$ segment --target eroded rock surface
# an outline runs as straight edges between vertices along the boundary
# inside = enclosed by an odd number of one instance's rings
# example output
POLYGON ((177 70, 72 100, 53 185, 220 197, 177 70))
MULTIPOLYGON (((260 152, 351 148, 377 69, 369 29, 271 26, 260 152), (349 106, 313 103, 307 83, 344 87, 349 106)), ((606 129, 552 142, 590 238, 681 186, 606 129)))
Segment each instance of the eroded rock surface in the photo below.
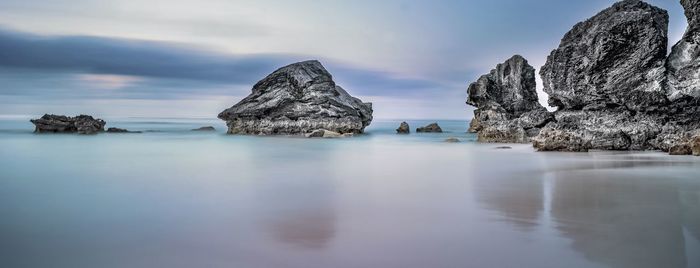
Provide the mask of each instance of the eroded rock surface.
POLYGON ((312 60, 297 63, 282 67, 254 85, 251 94, 232 107, 222 112, 217 116, 228 124, 228 134, 279 135, 299 135, 311 132, 318 129, 324 129, 342 134, 347 133, 362 133, 372 120, 372 105, 351 96, 342 88, 336 85, 331 75, 318 61, 312 60))
POLYGON ((29 120, 35 125, 35 133, 67 133, 90 134, 95 134, 104 131, 105 121, 101 119, 96 119, 88 115, 82 115, 71 117, 60 115, 46 114, 41 117, 42 118, 29 120))
POLYGON ((536 136, 541 128, 552 120, 552 115, 542 106, 538 102, 538 97, 536 91, 535 70, 522 56, 516 55, 500 64, 488 74, 482 76, 469 86, 467 104, 477 107, 474 113, 474 117, 470 123, 469 132, 478 133, 478 141, 483 142, 524 143, 529 142, 531 137, 536 136))
POLYGON ((666 62, 666 67, 668 70, 668 83, 669 81, 668 95, 669 99, 673 101, 686 97, 692 97, 696 98, 700 97, 700 57, 697 56, 700 54, 700 1, 692 0, 680 0, 681 4, 684 8, 688 23, 688 27, 682 39, 673 46, 671 53, 666 62))

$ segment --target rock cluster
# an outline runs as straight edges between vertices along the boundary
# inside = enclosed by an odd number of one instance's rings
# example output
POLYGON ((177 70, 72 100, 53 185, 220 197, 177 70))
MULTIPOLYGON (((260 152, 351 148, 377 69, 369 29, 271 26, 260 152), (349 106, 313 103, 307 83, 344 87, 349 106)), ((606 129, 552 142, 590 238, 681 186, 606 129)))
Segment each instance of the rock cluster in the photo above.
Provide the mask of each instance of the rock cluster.
POLYGON ((552 115, 544 107, 539 104, 536 91, 535 70, 522 56, 516 55, 500 64, 488 74, 482 76, 469 86, 467 104, 477 107, 474 113, 474 117, 470 124, 469 132, 478 133, 478 141, 486 142, 520 143, 529 142, 531 138, 539 134, 540 128, 552 120, 552 115))
POLYGON ((41 117, 42 118, 29 120, 35 125, 35 133, 68 133, 91 134, 95 134, 104 131, 105 121, 100 119, 96 119, 91 116, 83 115, 72 117, 61 115, 46 114, 41 117))
POLYGON ((667 57, 667 31, 669 18, 666 11, 639 0, 625 0, 616 3, 589 19, 576 25, 564 36, 558 48, 552 51, 541 71, 544 91, 549 94, 549 104, 557 108, 553 116, 536 106, 533 69, 516 56, 469 86, 468 104, 478 107, 469 130, 479 133, 479 142, 526 142, 531 136, 534 147, 542 151, 587 151, 592 149, 613 150, 661 150, 676 154, 690 154, 696 136, 700 134, 700 1, 681 0, 690 24, 684 36, 673 48, 671 54, 667 57), (533 118, 525 120, 529 113, 539 114, 533 118))
POLYGON ((417 128, 416 131, 416 132, 423 133, 441 133, 443 132, 440 126, 436 123, 432 123, 426 126, 417 128))
POLYGON ((251 94, 232 107, 221 112, 217 117, 226 121, 229 134, 279 135, 299 135, 322 129, 340 133, 362 133, 372 120, 372 105, 351 96, 342 88, 336 85, 331 75, 318 61, 312 60, 292 64, 279 69, 254 85, 251 94))

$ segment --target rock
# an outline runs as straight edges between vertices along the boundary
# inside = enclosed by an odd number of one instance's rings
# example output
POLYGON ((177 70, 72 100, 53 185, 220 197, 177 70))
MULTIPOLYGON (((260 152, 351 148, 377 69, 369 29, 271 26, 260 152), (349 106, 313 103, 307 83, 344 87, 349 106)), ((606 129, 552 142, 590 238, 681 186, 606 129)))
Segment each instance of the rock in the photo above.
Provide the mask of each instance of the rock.
POLYGON ((69 133, 90 134, 94 134, 104 131, 105 121, 100 119, 96 119, 91 116, 85 115, 81 115, 74 117, 70 117, 62 115, 45 114, 45 115, 38 119, 29 120, 35 125, 35 133, 69 133))
POLYGON ((495 149, 502 150, 508 149, 512 149, 512 147, 508 146, 498 146, 500 147, 495 147, 495 149))
POLYGON ((446 139, 445 142, 450 143, 457 143, 461 142, 458 138, 452 137, 450 137, 446 139))
POLYGON ((681 144, 675 145, 670 148, 669 153, 671 155, 690 155, 692 154, 692 150, 689 144, 685 143, 681 144))
POLYGON ((441 133, 443 132, 439 125, 436 123, 432 123, 426 126, 417 128, 416 131, 416 132, 437 133, 441 133))
POLYGON ((540 70, 544 85, 544 91, 549 94, 549 104, 560 109, 580 110, 587 106, 599 107, 620 106, 637 111, 651 109, 666 102, 665 73, 664 63, 667 50, 667 31, 669 18, 666 11, 638 0, 626 0, 618 2, 591 18, 578 24, 564 36, 559 47, 548 56, 546 63, 540 70))
POLYGON ((315 130, 310 133, 304 135, 308 138, 334 138, 345 137, 349 137, 344 134, 340 134, 340 133, 328 130, 322 129, 317 129, 319 130, 315 130))
POLYGON ((700 135, 692 138, 690 142, 690 146, 692 151, 692 154, 695 156, 700 156, 700 135))
POLYGON ((119 128, 113 127, 109 127, 106 132, 111 133, 141 133, 141 131, 130 131, 126 129, 119 128))
POLYGON ((692 97, 696 98, 700 97, 700 2, 693 0, 681 0, 681 5, 685 8, 685 12, 688 22, 688 26, 682 39, 674 45, 671 52, 666 61, 666 67, 668 71, 668 79, 669 85, 667 97, 672 101, 685 97, 692 97))
POLYGON ((210 126, 205 126, 198 128, 190 130, 193 131, 216 131, 216 129, 214 127, 210 126))
POLYGON ((362 133, 372 120, 372 105, 351 96, 342 88, 336 85, 331 76, 320 62, 314 60, 296 63, 280 68, 253 86, 251 94, 232 107, 221 112, 217 117, 226 121, 229 134, 272 135, 276 134, 291 135, 298 135, 320 129, 325 129, 340 133, 362 133))
POLYGON ((410 128, 407 122, 402 122, 399 127, 400 128, 396 129, 397 133, 400 134, 409 134, 410 132, 410 128))
POLYGON ((535 70, 522 56, 516 55, 500 64, 488 74, 482 76, 469 86, 467 104, 477 107, 474 113, 474 117, 470 123, 469 132, 478 133, 478 142, 505 143, 525 143, 538 134, 541 127, 553 120, 552 114, 539 104, 536 91, 535 70))
POLYGON ((354 133, 345 133, 341 135, 341 137, 346 138, 354 137, 354 133))

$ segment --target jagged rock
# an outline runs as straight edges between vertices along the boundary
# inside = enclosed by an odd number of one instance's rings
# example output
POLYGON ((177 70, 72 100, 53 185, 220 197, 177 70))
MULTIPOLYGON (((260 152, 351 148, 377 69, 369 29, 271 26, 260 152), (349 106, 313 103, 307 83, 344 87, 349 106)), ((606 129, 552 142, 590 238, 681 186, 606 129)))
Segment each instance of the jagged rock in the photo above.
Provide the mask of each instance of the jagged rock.
POLYGON ((130 131, 126 129, 119 128, 113 127, 109 127, 106 132, 111 133, 141 133, 141 131, 130 131))
POLYGON ((688 22, 688 26, 682 39, 674 45, 670 54, 666 62, 666 67, 668 71, 668 80, 669 84, 668 93, 668 98, 673 101, 677 100, 684 97, 700 97, 700 2, 695 0, 681 0, 681 5, 685 8, 685 12, 688 22))
POLYGON ((549 104, 560 109, 580 110, 584 107, 590 106, 596 108, 624 106, 632 110, 641 111, 651 109, 666 102, 665 75, 664 63, 667 51, 667 41, 668 15, 666 11, 638 0, 627 0, 618 2, 591 18, 578 24, 564 36, 558 49, 553 51, 540 71, 544 84, 544 91, 549 94, 549 104))
POLYGON ((314 60, 301 62, 282 67, 254 85, 251 94, 232 107, 221 112, 217 117, 226 121, 228 128, 228 133, 235 134, 274 135, 274 134, 299 135, 319 129, 325 129, 340 133, 362 133, 372 120, 372 105, 351 96, 333 81, 331 76, 320 62, 314 60))
POLYGON ((396 130, 398 134, 409 134, 410 132, 410 128, 407 122, 402 122, 398 128, 396 130))
POLYGON ((426 126, 417 128, 416 131, 417 132, 422 133, 420 132, 429 133, 439 133, 443 132, 439 125, 436 123, 432 123, 426 126))
POLYGON ((534 140, 534 147, 541 151, 587 151, 591 149, 614 150, 642 150, 654 148, 650 142, 655 137, 662 132, 664 121, 660 117, 641 113, 636 113, 620 107, 612 110, 600 110, 560 111, 555 114, 555 122, 547 125, 534 140))
POLYGON ((81 115, 74 117, 70 117, 62 115, 45 114, 41 118, 29 120, 35 125, 35 133, 69 133, 90 134, 94 134, 104 131, 105 121, 100 119, 96 119, 91 116, 85 115, 81 115))
MULTIPOLYGON (((323 129, 317 129, 319 130, 315 130, 310 133, 304 135, 308 138, 332 138, 347 137, 351 137, 337 132, 323 129)), ((347 133, 345 134, 349 134, 353 135, 351 133, 347 133)))
POLYGON ((205 126, 198 128, 190 130, 193 131, 216 131, 216 129, 214 127, 210 126, 205 126))
POLYGON ((692 138, 690 142, 690 146, 692 151, 692 154, 695 156, 700 156, 700 135, 692 138))
POLYGON ((457 143, 461 142, 458 138, 452 137, 448 137, 445 141, 445 142, 450 143, 457 143))
POLYGON ((470 123, 469 132, 478 133, 478 142, 509 143, 525 143, 538 134, 541 128, 554 118, 545 108, 538 103, 538 97, 536 91, 535 70, 522 56, 516 55, 500 64, 488 74, 482 76, 469 86, 467 104, 477 107, 474 113, 474 117, 470 123))

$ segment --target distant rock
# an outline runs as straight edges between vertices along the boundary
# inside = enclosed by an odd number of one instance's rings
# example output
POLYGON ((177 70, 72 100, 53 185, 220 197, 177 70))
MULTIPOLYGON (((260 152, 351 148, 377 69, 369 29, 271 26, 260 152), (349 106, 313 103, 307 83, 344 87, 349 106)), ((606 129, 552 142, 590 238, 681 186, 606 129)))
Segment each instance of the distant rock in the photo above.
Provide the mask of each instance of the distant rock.
POLYGON ((335 138, 348 137, 352 137, 353 134, 351 133, 342 134, 337 132, 332 131, 323 129, 318 129, 306 134, 305 133, 305 137, 310 138, 335 138))
POLYGON ((67 133, 90 134, 95 134, 104 131, 105 121, 100 119, 96 119, 88 115, 81 115, 74 117, 70 117, 62 115, 45 114, 45 115, 38 119, 29 120, 35 125, 35 133, 67 133))
POLYGON ((499 150, 503 150, 512 149, 512 147, 508 146, 498 146, 500 147, 495 147, 495 149, 499 150))
POLYGON ((461 142, 458 138, 452 137, 450 137, 446 139, 445 142, 450 143, 457 143, 461 142))
POLYGON ((214 127, 210 126, 205 126, 198 128, 190 130, 192 131, 204 131, 202 132, 211 131, 216 131, 216 129, 214 127))
POLYGON ((422 133, 420 132, 431 133, 439 133, 443 132, 439 125, 436 123, 432 123, 426 126, 417 128, 416 131, 417 132, 422 133))
POLYGON ((549 104, 563 110, 602 109, 606 107, 625 107, 630 110, 640 111, 650 109, 666 102, 665 73, 664 63, 667 51, 667 31, 669 19, 667 11, 638 0, 627 0, 618 2, 589 19, 578 24, 564 36, 559 47, 550 54, 540 72, 544 85, 544 91, 549 94, 549 104))
POLYGON ((111 133, 143 133, 140 131, 130 131, 126 129, 119 128, 113 127, 109 127, 106 132, 111 133))
POLYGON ((488 74, 482 76, 475 82, 469 85, 467 104, 477 107, 474 113, 474 117, 470 123, 469 132, 478 133, 478 141, 483 142, 506 143, 525 143, 538 134, 540 129, 553 119, 552 114, 539 104, 536 91, 535 70, 522 56, 516 55, 500 64, 488 74))
POLYGON ((396 129, 397 133, 400 134, 409 134, 410 132, 410 128, 407 122, 402 122, 399 127, 400 128, 396 129))
POLYGON ((685 97, 700 98, 700 6, 700 2, 695 0, 680 0, 681 4, 684 8, 688 23, 688 27, 682 39, 674 45, 670 54, 666 62, 666 67, 668 71, 668 78, 669 82, 668 97, 672 102, 685 97))
POLYGON ((319 129, 324 129, 339 133, 362 133, 372 120, 372 105, 351 96, 342 88, 336 85, 330 73, 316 60, 296 63, 280 68, 253 86, 252 93, 237 104, 219 114, 219 118, 227 122, 229 134, 276 135, 299 135, 319 129))

